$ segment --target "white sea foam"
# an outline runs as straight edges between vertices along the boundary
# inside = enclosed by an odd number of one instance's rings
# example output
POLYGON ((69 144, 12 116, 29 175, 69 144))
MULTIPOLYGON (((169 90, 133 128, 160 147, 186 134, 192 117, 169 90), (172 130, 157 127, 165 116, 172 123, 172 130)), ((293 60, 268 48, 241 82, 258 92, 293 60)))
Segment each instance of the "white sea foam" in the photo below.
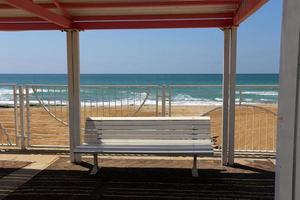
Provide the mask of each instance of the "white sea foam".
POLYGON ((0 88, 0 95, 12 95, 13 94, 13 90, 11 89, 6 89, 2 88, 1 90, 0 88))
MULTIPOLYGON (((104 99, 102 99, 102 96, 97 97, 97 93, 93 90, 82 90, 80 91, 84 91, 81 100, 81 105, 84 106, 125 106, 133 106, 131 105, 139 106, 142 104, 147 95, 147 92, 119 91, 115 94, 108 91, 109 97, 104 95, 104 99), (87 95, 85 98, 85 94, 87 95)), ((172 97, 171 104, 174 105, 222 105, 222 97, 210 97, 206 96, 200 97, 195 97, 191 95, 184 93, 179 93, 172 97)), ((67 89, 44 89, 38 88, 37 91, 39 93, 38 96, 44 98, 44 105, 67 105, 66 96, 67 89), (55 94, 57 98, 63 98, 63 101, 59 100, 54 101, 51 99, 55 94), (46 99, 49 98, 49 101, 46 99)), ((274 97, 278 96, 278 92, 274 91, 245 91, 242 93, 248 96, 242 97, 242 101, 249 103, 272 102, 274 101, 274 97), (257 94, 263 97, 261 98, 257 98, 257 94)), ((14 105, 13 88, 0 88, 0 105, 5 105, 10 106, 14 105)), ((146 99, 145 105, 156 105, 156 93, 151 93, 147 100, 146 99)), ((35 97, 35 95, 30 95, 31 100, 30 101, 30 105, 39 105, 39 101, 35 97)), ((33 94, 34 92, 32 88, 30 88, 28 93, 33 94)), ((159 105, 161 105, 161 99, 159 99, 159 105)), ((238 94, 236 100, 239 101, 238 94)), ((168 101, 167 104, 168 107, 168 101)))
MULTIPOLYGON (((13 89, 1 88, 0 91, 0 95, 12 95, 14 94, 14 90, 13 89)), ((36 92, 48 92, 48 91, 49 90, 36 89, 36 92)), ((33 94, 34 92, 32 88, 29 88, 29 94, 33 94)), ((50 92, 55 93, 53 92, 58 92, 58 90, 50 89, 49 92, 50 92)), ((18 95, 18 90, 16 92, 18 95)), ((64 91, 66 92, 66 90, 61 90, 64 91)))
POLYGON ((13 101, 5 100, 0 100, 0 105, 3 106, 13 106, 14 104, 14 102, 13 101))
POLYGON ((199 98, 191 97, 190 95, 184 94, 178 94, 173 98, 172 99, 172 105, 221 105, 221 101, 216 100, 216 99, 214 100, 206 98, 199 98))
POLYGON ((274 91, 245 91, 241 93, 244 94, 257 95, 266 96, 278 96, 278 92, 274 91))
POLYGON ((216 101, 221 102, 224 100, 221 98, 215 98, 216 101))

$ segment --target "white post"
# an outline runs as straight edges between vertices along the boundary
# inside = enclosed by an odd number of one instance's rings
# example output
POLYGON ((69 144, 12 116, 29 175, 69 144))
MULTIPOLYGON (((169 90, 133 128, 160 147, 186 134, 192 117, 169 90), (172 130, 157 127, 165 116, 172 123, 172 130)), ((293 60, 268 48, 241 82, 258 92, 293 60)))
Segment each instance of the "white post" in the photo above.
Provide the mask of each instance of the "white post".
POLYGON ((300 199, 300 120, 300 5, 299 0, 284 0, 284 8, 282 28, 280 80, 280 93, 279 98, 278 121, 277 151, 276 172, 275 197, 276 200, 296 200, 300 199))
POLYGON ((165 117, 166 115, 166 85, 162 85, 162 116, 165 117))
POLYGON ((224 29, 224 50, 223 77, 223 97, 222 118, 222 163, 223 165, 227 165, 228 161, 228 115, 228 110, 229 82, 229 74, 230 54, 230 32, 231 32, 229 28, 225 28, 227 29, 224 29))
POLYGON ((19 127, 18 118, 18 103, 17 90, 18 90, 16 85, 14 85, 13 88, 14 104, 14 113, 15 129, 15 136, 16 140, 15 142, 18 147, 19 144, 19 130, 18 125, 19 127))
POLYGON ((70 156, 71 162, 77 162, 75 163, 81 162, 81 154, 74 154, 74 148, 80 144, 80 61, 79 56, 80 58, 79 49, 79 31, 75 30, 67 30, 67 50, 68 72, 68 85, 69 107, 69 123, 70 145, 70 156))
POLYGON ((26 87, 26 120, 27 118, 26 122, 27 128, 26 132, 27 138, 27 147, 30 147, 31 134, 30 131, 30 106, 29 91, 29 87, 26 87))
POLYGON ((229 91, 229 115, 228 128, 229 132, 228 149, 228 165, 233 165, 234 163, 234 141, 235 133, 234 135, 235 129, 235 108, 236 78, 236 68, 237 40, 237 27, 232 27, 231 30, 231 35, 230 56, 230 62, 229 77, 230 75, 229 82, 230 86, 229 91))
POLYGON ((26 149, 25 142, 25 134, 24 121, 25 123, 24 116, 24 94, 23 87, 21 86, 19 86, 19 98, 20 114, 20 147, 23 151, 24 150, 26 149))
POLYGON ((168 116, 171 117, 172 113, 172 88, 173 87, 169 86, 169 93, 168 97, 169 101, 169 111, 168 116))

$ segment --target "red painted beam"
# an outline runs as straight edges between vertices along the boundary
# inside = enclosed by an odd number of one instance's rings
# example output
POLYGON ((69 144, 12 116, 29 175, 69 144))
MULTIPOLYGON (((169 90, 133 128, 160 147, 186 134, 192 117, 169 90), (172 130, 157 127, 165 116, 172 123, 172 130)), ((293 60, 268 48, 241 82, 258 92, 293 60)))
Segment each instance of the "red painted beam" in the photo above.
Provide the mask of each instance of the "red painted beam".
POLYGON ((85 30, 92 29, 153 29, 174 28, 212 28, 214 27, 223 28, 232 26, 232 20, 228 19, 222 20, 224 19, 220 20, 183 20, 161 21, 136 21, 114 22, 83 22, 75 23, 74 26, 75 27, 79 29, 87 29, 85 30))
POLYGON ((52 12, 47 9, 36 4, 29 0, 3 0, 3 1, 12 6, 16 8, 21 9, 25 11, 29 12, 47 21, 55 24, 60 26, 64 28, 71 28, 73 23, 71 20, 64 17, 56 14, 52 12))
POLYGON ((73 19, 72 18, 71 16, 63 6, 61 6, 60 2, 57 0, 53 0, 54 5, 58 8, 65 17, 69 19, 73 19))
POLYGON ((215 13, 211 13, 207 14, 172 14, 152 15, 125 15, 105 16, 75 16, 73 17, 74 21, 92 21, 111 20, 149 20, 170 19, 231 19, 235 16, 234 15, 233 13, 221 13, 213 14, 215 13))
POLYGON ((158 0, 156 1, 149 1, 121 2, 107 2, 87 3, 67 3, 61 4, 65 7, 68 8, 112 8, 133 7, 148 7, 167 6, 175 6, 202 5, 220 5, 237 4, 240 2, 236 0, 180 0, 182 1, 176 0, 158 0))
MULTIPOLYGON (((217 20, 186 20, 152 21, 126 21, 104 22, 74 22, 73 26, 72 28, 85 30, 100 29, 151 29, 174 28, 215 28, 213 27, 219 28, 223 28, 232 26, 232 19, 219 19, 217 20)), ((33 30, 61 30, 62 28, 54 24, 48 23, 0 23, 0 30, 9 31, 33 30)))
POLYGON ((3 31, 26 31, 43 30, 61 30, 62 28, 63 27, 50 23, 0 23, 0 30, 3 31))
POLYGON ((270 0, 249 0, 247 1, 241 1, 241 3, 237 12, 235 16, 233 21, 235 26, 237 26, 243 22, 245 20, 257 10, 261 7, 270 0))
MULTIPOLYGON (((87 22, 88 21, 102 21, 123 20, 160 20, 164 19, 165 20, 186 19, 231 19, 235 16, 234 15, 233 13, 220 13, 216 14, 181 14, 159 15, 125 15, 103 16, 76 16, 72 17, 73 20, 77 22, 83 21, 87 22)), ((38 23, 44 21, 40 18, 36 17, 0 17, 0 22, 33 22, 37 21, 38 23)))
POLYGON ((38 17, 0 17, 0 22, 7 22, 11 23, 24 22, 46 22, 46 21, 38 17))
MULTIPOLYGON (((146 7, 167 6, 179 6, 200 5, 231 5, 233 4, 238 5, 240 1, 241 0, 154 0, 150 0, 148 1, 137 1, 129 2, 131 1, 123 2, 79 2, 75 3, 71 2, 67 3, 62 3, 61 1, 60 5, 64 8, 67 9, 74 8, 72 9, 89 8, 112 8, 133 7, 146 7)), ((52 9, 57 7, 53 3, 49 3, 40 3, 39 5, 45 8, 52 9)), ((0 4, 0 8, 6 9, 11 7, 8 6, 4 4, 0 4)))

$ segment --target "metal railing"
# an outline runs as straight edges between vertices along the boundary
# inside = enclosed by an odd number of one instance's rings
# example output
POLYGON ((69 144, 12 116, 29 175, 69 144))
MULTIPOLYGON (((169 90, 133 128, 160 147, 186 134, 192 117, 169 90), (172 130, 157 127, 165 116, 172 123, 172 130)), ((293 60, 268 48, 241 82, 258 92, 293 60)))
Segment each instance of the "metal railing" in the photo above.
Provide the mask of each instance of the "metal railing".
MULTIPOLYGON (((84 122, 87 116, 109 117, 116 116, 128 117, 133 116, 192 116, 209 115, 212 120, 212 133, 216 149, 221 149, 221 128, 222 120, 221 116, 222 110, 222 85, 216 85, 106 85, 82 85, 80 94, 81 96, 81 127, 84 128, 84 122)), ((3 101, 1 104, 0 112, 8 113, 13 117, 4 122, 4 118, 1 114, 0 125, 0 139, 2 135, 1 145, 12 143, 18 144, 20 148, 33 148, 37 147, 60 148, 64 148, 68 147, 69 140, 68 127, 68 90, 66 85, 27 85, 21 86, 0 84, 0 89, 6 87, 11 87, 9 102, 10 102, 10 109, 4 108, 3 101), (13 128, 9 129, 8 122, 14 124, 13 128), (5 135, 9 135, 9 139, 4 137, 5 135)), ((237 151, 245 152, 275 152, 276 148, 277 116, 277 105, 278 85, 238 85, 236 93, 236 112, 235 147, 237 151)))
MULTIPOLYGON (((66 147, 68 143, 68 90, 66 85, 26 85, 26 98, 27 126, 27 134, 28 138, 27 145, 30 147, 49 147, 49 145, 57 147, 66 147), (47 123, 43 123, 43 129, 41 129, 41 122, 42 118, 48 118, 47 123), (56 135, 55 139, 52 135, 56 135)), ((84 128, 84 122, 87 117, 92 116, 106 117, 119 116, 125 117, 138 116, 156 116, 161 115, 161 103, 159 93, 160 93, 161 87, 157 85, 82 85, 80 94, 81 100, 81 127, 84 128)))
POLYGON ((9 147, 7 146, 13 147, 18 145, 20 136, 18 131, 19 127, 18 112, 18 92, 16 84, 10 84, 0 83, 0 94, 2 98, 1 97, 0 112, 0 146, 9 147))
MULTIPOLYGON (((277 109, 278 85, 238 85, 236 88, 236 99, 235 142, 235 150, 241 152, 272 153, 276 153, 277 119, 277 109)), ((179 116, 177 115, 193 116, 199 112, 199 115, 210 116, 212 123, 212 133, 216 149, 221 149, 222 112, 222 85, 170 85, 168 94, 167 95, 169 100, 168 104, 169 116, 179 116), (186 108, 182 112, 183 106, 186 108)))
MULTIPOLYGON (((173 116, 172 109, 175 106, 186 105, 205 105, 209 107, 212 106, 222 106, 222 85, 170 85, 168 91, 165 95, 168 102, 168 115, 173 116)), ((254 105, 277 104, 278 90, 278 85, 237 85, 236 90, 236 104, 238 105, 247 104, 254 105), (263 96, 266 98, 261 98, 263 96)))

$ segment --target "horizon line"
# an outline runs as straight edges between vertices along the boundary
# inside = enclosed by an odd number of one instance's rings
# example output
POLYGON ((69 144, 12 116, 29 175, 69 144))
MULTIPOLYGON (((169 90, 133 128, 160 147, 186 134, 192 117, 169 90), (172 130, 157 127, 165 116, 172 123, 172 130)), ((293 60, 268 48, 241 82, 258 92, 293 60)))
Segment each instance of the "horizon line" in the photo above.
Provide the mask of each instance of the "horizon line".
MULTIPOLYGON (((224 73, 82 73, 79 75, 205 75, 205 74, 209 75, 213 74, 217 75, 221 75, 224 73)), ((68 73, 0 73, 0 75, 68 75, 68 73)), ((279 75, 279 72, 274 72, 258 73, 254 73, 250 72, 252 73, 236 73, 237 75, 248 74, 270 74, 279 75)))

